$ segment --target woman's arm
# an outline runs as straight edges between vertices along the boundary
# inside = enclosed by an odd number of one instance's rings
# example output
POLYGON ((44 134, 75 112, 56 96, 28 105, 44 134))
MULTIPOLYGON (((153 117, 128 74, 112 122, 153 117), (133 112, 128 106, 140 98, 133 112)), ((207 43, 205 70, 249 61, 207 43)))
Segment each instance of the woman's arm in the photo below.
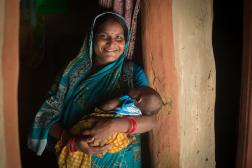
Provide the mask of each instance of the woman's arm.
MULTIPOLYGON (((143 133, 147 132, 151 130, 155 127, 157 120, 156 114, 151 116, 144 116, 134 117, 134 120, 135 118, 137 124, 136 125, 136 129, 134 133, 135 134, 143 133)), ((129 120, 126 118, 122 118, 118 119, 113 119, 111 122, 114 132, 124 132, 127 133, 131 126, 129 120)))
MULTIPOLYGON (((106 145, 99 147, 93 147, 89 145, 89 144, 93 142, 95 140, 92 138, 81 138, 77 136, 76 135, 75 140, 76 146, 78 150, 87 154, 96 154, 103 153, 109 149, 110 147, 110 145, 106 145)), ((62 141, 63 144, 66 145, 70 139, 74 137, 73 135, 68 132, 68 131, 63 129, 58 123, 55 123, 51 128, 49 132, 50 135, 55 138, 62 141)))
MULTIPOLYGON (((129 120, 126 118, 117 118, 115 119, 102 119, 91 129, 83 131, 82 134, 83 135, 87 136, 87 135, 97 140, 100 140, 102 143, 106 141, 106 138, 112 135, 117 132, 127 133, 130 128, 131 128, 131 124, 129 120)), ((144 133, 150 131, 155 126, 157 121, 156 116, 157 115, 154 115, 150 116, 144 116, 134 117, 134 118, 136 121, 136 129, 133 133, 133 134, 144 133)))
POLYGON ((138 65, 137 64, 133 64, 133 77, 134 87, 147 86, 149 85, 149 83, 146 75, 143 69, 144 68, 142 68, 138 65))

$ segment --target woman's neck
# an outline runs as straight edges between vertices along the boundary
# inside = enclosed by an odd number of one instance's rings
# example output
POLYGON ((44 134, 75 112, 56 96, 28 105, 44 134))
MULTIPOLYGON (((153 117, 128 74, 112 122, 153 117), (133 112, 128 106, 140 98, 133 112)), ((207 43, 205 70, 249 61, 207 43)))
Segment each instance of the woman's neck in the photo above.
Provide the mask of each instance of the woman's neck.
POLYGON ((106 65, 100 64, 96 61, 95 60, 91 68, 89 75, 91 75, 95 73, 104 67, 106 65))

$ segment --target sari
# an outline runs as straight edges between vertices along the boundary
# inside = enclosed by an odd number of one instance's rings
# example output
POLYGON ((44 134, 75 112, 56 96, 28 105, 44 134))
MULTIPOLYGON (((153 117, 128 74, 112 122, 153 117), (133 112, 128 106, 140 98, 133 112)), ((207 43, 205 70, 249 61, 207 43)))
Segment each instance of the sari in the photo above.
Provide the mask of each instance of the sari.
MULTIPOLYGON (((49 131, 53 124, 59 123, 62 128, 67 129, 71 128, 76 123, 80 120, 82 116, 92 113, 96 105, 105 100, 115 96, 120 88, 120 79, 122 72, 124 62, 128 49, 128 40, 130 36, 130 32, 124 18, 117 14, 111 12, 107 12, 99 15, 95 18, 91 28, 88 41, 84 42, 83 46, 78 55, 73 61, 71 61, 54 86, 50 93, 50 97, 44 102, 35 117, 31 132, 28 138, 28 147, 39 155, 41 155, 46 148, 52 148, 57 140, 56 140, 49 136, 49 131), (98 19, 99 20, 107 15, 113 15, 119 20, 127 33, 128 37, 126 38, 124 51, 118 59, 111 63, 105 66, 97 72, 89 76, 89 72, 92 66, 93 48, 93 30, 98 19)), ((106 167, 141 167, 141 157, 140 136, 135 134, 136 140, 129 145, 127 147, 116 153, 112 154, 107 153, 102 158, 92 155, 91 162, 91 167, 97 167, 95 168, 106 167)), ((134 71, 133 73, 135 86, 134 87, 148 84, 146 76, 139 67, 134 66, 134 71)))

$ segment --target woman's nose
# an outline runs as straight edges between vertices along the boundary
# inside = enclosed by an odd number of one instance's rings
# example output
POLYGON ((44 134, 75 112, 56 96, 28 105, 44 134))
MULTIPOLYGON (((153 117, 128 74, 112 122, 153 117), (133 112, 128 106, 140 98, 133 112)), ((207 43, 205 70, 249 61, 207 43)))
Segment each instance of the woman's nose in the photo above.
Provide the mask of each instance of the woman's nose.
POLYGON ((113 38, 109 38, 107 42, 108 42, 108 44, 112 45, 113 44, 117 41, 113 38))

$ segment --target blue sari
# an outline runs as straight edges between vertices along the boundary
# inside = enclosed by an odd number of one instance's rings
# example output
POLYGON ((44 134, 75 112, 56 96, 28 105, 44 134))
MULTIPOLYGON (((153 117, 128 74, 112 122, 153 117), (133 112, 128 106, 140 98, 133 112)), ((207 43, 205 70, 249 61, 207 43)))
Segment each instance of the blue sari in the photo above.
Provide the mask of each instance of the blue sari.
MULTIPOLYGON (((90 70, 92 66, 93 46, 93 29, 97 20, 108 14, 116 16, 117 18, 127 26, 126 21, 119 15, 111 12, 107 12, 97 16, 94 21, 89 36, 89 41, 85 42, 77 57, 69 64, 50 93, 50 97, 45 101, 40 109, 36 114, 32 129, 28 139, 28 147, 39 155, 41 156, 46 147, 49 148, 54 145, 55 141, 48 133, 53 124, 57 122, 59 123, 61 127, 67 129, 74 125, 83 115, 92 113, 93 110, 96 105, 104 100, 116 95, 120 83, 120 79, 125 58, 127 54, 128 46, 128 41, 125 42, 125 48, 123 54, 115 61, 109 64, 90 76, 88 76, 90 70)), ((106 154, 101 158, 97 157, 93 154, 91 161, 91 167, 99 168, 102 167, 141 167, 141 159, 140 136, 136 134, 136 141, 135 141, 127 147, 114 154, 106 154)), ((133 77, 135 87, 148 84, 147 79, 142 69, 134 65, 133 77)), ((127 27, 128 37, 125 39, 129 39, 130 34, 128 27, 127 27)))

